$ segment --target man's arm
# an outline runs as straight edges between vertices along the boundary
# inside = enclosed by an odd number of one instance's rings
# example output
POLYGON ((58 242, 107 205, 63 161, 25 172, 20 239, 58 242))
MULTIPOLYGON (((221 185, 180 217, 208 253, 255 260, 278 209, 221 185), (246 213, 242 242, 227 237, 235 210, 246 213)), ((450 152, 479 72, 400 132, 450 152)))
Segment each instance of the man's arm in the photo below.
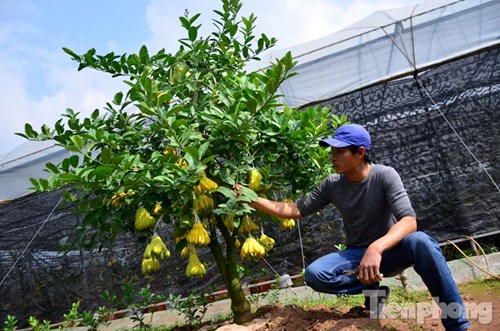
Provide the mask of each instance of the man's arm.
MULTIPOLYGON (((301 214, 296 203, 294 202, 280 202, 274 201, 259 197, 258 200, 249 202, 249 206, 264 212, 272 216, 280 218, 284 218, 289 219, 289 218, 296 219, 300 218, 301 214)), ((240 194, 239 191, 242 186, 239 184, 234 185, 234 192, 238 195, 240 194)))
POLYGON ((249 203, 250 206, 266 213, 272 216, 280 218, 293 219, 297 219, 301 217, 301 214, 295 202, 280 202, 274 201, 259 197, 258 200, 249 203))
POLYGON ((405 216, 401 220, 391 227, 387 234, 372 243, 367 249, 360 263, 359 269, 358 278, 362 283, 371 283, 381 281, 382 277, 379 270, 383 252, 392 248, 398 244, 407 235, 416 231, 417 227, 416 217, 411 216, 405 216))

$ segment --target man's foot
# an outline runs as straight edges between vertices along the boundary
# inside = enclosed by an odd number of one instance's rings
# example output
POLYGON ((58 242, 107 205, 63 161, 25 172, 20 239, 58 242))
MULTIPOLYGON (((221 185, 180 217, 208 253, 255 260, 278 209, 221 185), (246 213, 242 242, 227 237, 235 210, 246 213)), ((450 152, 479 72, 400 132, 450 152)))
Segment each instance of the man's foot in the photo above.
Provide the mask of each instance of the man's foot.
POLYGON ((365 305, 366 309, 370 311, 370 318, 379 318, 383 317, 383 311, 390 295, 391 289, 387 286, 380 286, 376 292, 376 294, 371 296, 365 296, 365 305))

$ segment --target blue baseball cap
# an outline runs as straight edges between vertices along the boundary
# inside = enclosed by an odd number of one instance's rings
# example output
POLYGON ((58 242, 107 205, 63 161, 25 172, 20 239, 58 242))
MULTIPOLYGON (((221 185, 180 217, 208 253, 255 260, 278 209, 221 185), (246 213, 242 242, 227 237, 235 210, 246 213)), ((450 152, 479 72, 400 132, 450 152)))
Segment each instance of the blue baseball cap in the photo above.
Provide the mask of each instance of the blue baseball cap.
POLYGON ((366 150, 370 150, 371 144, 371 139, 369 134, 366 129, 359 125, 355 124, 347 124, 341 126, 336 130, 331 138, 327 138, 319 141, 320 146, 327 147, 332 147, 341 148, 353 145, 356 146, 363 146, 366 150))

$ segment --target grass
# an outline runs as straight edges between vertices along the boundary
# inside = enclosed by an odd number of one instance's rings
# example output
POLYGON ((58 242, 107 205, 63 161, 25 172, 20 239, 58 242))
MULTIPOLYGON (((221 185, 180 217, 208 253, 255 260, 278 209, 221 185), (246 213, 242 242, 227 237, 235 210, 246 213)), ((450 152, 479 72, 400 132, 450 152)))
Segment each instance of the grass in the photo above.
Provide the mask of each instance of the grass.
POLYGON ((347 306, 359 306, 364 304, 364 297, 362 294, 356 295, 332 295, 321 293, 316 293, 316 292, 312 295, 303 297, 303 298, 296 297, 291 299, 287 303, 295 305, 304 309, 309 309, 315 307, 319 305, 323 305, 328 307, 347 306))
MULTIPOLYGON (((322 293, 314 292, 304 296, 295 296, 287 298, 275 298, 277 291, 259 294, 259 305, 272 304, 279 302, 285 305, 290 304, 295 305, 305 310, 314 308, 320 305, 332 308, 351 307, 360 306, 364 304, 364 297, 362 294, 356 295, 331 295, 322 293)), ((459 290, 467 296, 474 298, 479 298, 486 295, 496 295, 500 296, 500 280, 496 279, 483 279, 459 285, 459 290)), ((408 304, 415 304, 423 302, 430 302, 432 299, 431 295, 427 290, 421 291, 412 291, 406 292, 403 287, 391 287, 391 295, 388 303, 394 305, 402 307, 408 304)), ((213 325, 214 331, 222 322, 231 320, 232 314, 222 314, 218 316, 213 316, 211 320, 202 322, 206 330, 211 330, 209 325, 213 325)), ((151 327, 150 331, 170 331, 181 324, 174 326, 157 326, 151 327)), ((411 330, 419 331, 423 330, 422 326, 413 322, 410 326, 411 330)), ((132 329, 122 328, 123 331, 132 329)), ((392 329, 387 325, 388 331, 392 329)))
POLYGON ((394 304, 399 305, 403 305, 407 303, 416 303, 428 301, 432 299, 430 292, 426 290, 418 291, 411 291, 407 292, 403 287, 391 287, 391 294, 388 302, 394 304))
MULTIPOLYGON (((301 298, 297 297, 289 301, 289 303, 293 304, 305 309, 311 308, 320 305, 324 305, 328 307, 349 306, 360 306, 364 304, 364 297, 362 294, 354 295, 331 295, 319 293, 314 293, 314 295, 308 296, 301 298)), ((423 291, 414 291, 406 292, 403 287, 391 287, 391 295, 388 303, 399 305, 403 305, 407 303, 414 303, 423 302, 431 300, 431 295, 427 290, 423 291)))
POLYGON ((470 295, 474 297, 479 297, 488 294, 488 295, 492 294, 496 296, 500 296, 500 279, 485 279, 481 280, 478 280, 460 285, 459 289, 466 291, 470 295))

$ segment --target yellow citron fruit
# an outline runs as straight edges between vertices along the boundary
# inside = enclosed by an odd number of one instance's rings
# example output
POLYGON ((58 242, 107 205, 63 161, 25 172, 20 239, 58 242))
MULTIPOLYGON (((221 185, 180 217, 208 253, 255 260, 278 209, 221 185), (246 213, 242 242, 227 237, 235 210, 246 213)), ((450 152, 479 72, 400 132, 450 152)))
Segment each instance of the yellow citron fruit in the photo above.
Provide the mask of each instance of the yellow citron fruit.
POLYGON ((280 218, 279 221, 279 229, 282 230, 290 229, 294 227, 295 227, 295 221, 292 219, 286 219, 280 218))
POLYGON ((154 215, 160 215, 162 212, 162 208, 161 203, 158 203, 158 202, 153 206, 152 213, 154 215))
POLYGON ((259 243, 265 248, 266 252, 266 253, 274 247, 275 241, 274 239, 262 233, 260 238, 259 239, 259 243))
POLYGON ((194 185, 194 192, 195 196, 197 196, 201 194, 202 193, 201 188, 201 186, 200 185, 196 185, 195 187, 194 185))
POLYGON ((256 192, 260 191, 262 189, 262 185, 261 182, 262 176, 259 170, 255 168, 254 168, 250 170, 249 177, 249 188, 256 192))
POLYGON ((214 203, 212 199, 208 196, 205 194, 199 194, 194 201, 194 208, 195 212, 199 215, 206 215, 210 213, 214 207, 214 203))
POLYGON ((181 240, 185 238, 187 234, 182 235, 184 236, 176 237, 175 236, 174 240, 177 245, 181 240))
POLYGON ((168 104, 170 101, 172 97, 164 91, 163 91, 157 94, 157 101, 160 103, 168 104))
POLYGON ((195 223, 192 229, 188 233, 186 238, 188 242, 193 244, 196 245, 206 245, 210 243, 210 238, 202 223, 195 223))
POLYGON ((188 76, 186 78, 186 75, 189 70, 189 66, 184 63, 180 62, 175 64, 175 66, 171 69, 170 76, 170 83, 174 85, 178 83, 182 83, 188 76))
POLYGON ((197 255, 195 250, 191 250, 193 251, 190 251, 188 264, 186 269, 185 274, 188 277, 202 277, 206 272, 204 265, 201 263, 197 255))
POLYGON ((186 247, 184 247, 181 251, 181 253, 180 253, 182 257, 188 257, 189 255, 189 249, 187 245, 186 247))
POLYGON ((183 158, 180 158, 176 163, 176 165, 185 170, 188 169, 189 165, 188 167, 187 161, 183 158))
POLYGON ((237 240, 236 238, 235 243, 235 247, 238 248, 241 246, 241 243, 238 238, 237 240))
POLYGON ((160 269, 160 265, 159 261, 153 258, 147 258, 142 260, 142 272, 145 273, 151 273, 156 271, 160 269))
POLYGON ((143 230, 154 227, 156 223, 156 219, 152 216, 150 214, 144 207, 139 207, 136 212, 135 219, 135 228, 140 231, 143 230))
POLYGON ((233 215, 229 215, 229 216, 225 218, 224 223, 224 224, 230 233, 232 233, 234 229, 234 217, 233 215))
POLYGON ((196 185, 194 189, 195 195, 198 195, 202 193, 211 193, 217 190, 219 185, 209 178, 205 176, 203 176, 200 180, 198 185, 196 185))
POLYGON ((248 237, 245 241, 241 249, 240 255, 242 259, 257 259, 261 258, 266 254, 266 250, 265 249, 256 239, 252 237, 248 237))
POLYGON ((115 208, 122 207, 125 205, 125 199, 127 195, 125 192, 118 192, 113 195, 111 199, 111 206, 115 208))
POLYGON ((111 206, 114 208, 123 207, 125 204, 125 198, 128 196, 134 195, 136 191, 129 189, 126 193, 122 191, 116 193, 112 196, 111 201, 111 206))
POLYGON ((241 234, 246 234, 259 231, 260 229, 258 225, 247 215, 246 215, 242 218, 238 231, 241 234))
POLYGON ((167 155, 171 155, 176 156, 177 154, 177 152, 175 148, 168 146, 170 147, 166 147, 163 151, 162 154, 167 155))
POLYGON ((170 257, 170 252, 163 241, 160 236, 156 234, 153 237, 150 244, 149 244, 152 248, 152 253, 153 257, 154 257, 161 260, 170 257))
POLYGON ((153 257, 153 246, 150 244, 149 243, 146 247, 146 248, 143 255, 143 259, 152 259, 153 257))
POLYGON ((249 177, 249 188, 256 192, 258 192, 262 190, 263 189, 261 181, 262 179, 262 175, 258 169, 254 168, 250 170, 249 177))

